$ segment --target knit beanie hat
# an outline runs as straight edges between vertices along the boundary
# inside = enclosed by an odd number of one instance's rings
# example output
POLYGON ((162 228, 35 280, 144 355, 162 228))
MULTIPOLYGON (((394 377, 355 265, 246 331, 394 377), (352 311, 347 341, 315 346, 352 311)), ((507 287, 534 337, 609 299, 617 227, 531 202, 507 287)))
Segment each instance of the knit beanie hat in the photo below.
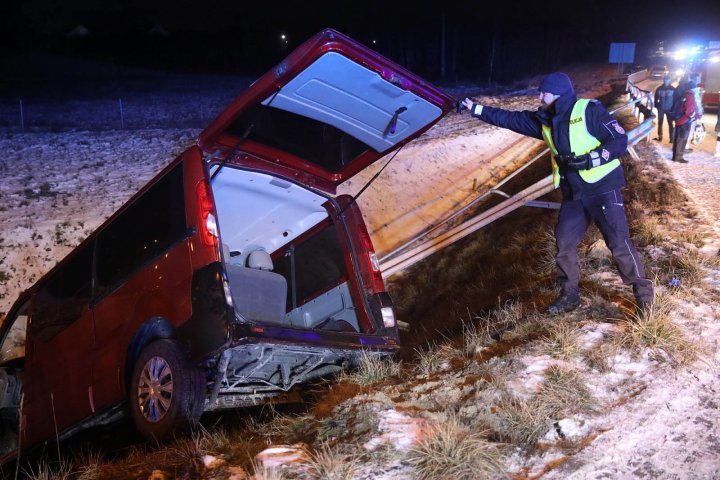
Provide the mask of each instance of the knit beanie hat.
POLYGON ((555 72, 546 76, 541 83, 539 87, 539 91, 549 93, 556 95, 563 95, 574 92, 570 78, 565 74, 561 72, 555 72))

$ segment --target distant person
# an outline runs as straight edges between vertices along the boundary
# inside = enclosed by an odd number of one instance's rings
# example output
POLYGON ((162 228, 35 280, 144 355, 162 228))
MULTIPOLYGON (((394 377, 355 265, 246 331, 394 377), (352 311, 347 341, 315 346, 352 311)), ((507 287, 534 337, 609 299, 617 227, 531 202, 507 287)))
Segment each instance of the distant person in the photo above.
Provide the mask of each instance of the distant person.
POLYGON ((686 148, 690 148, 691 141, 697 125, 702 122, 702 118, 704 114, 704 111, 702 103, 702 93, 699 84, 701 80, 701 75, 697 72, 694 76, 693 84, 689 86, 695 97, 696 105, 698 110, 697 114, 690 127, 690 135, 687 143, 686 148))
POLYGON ((656 140, 661 141, 663 140, 663 127, 664 119, 667 119, 669 134, 668 138, 672 144, 673 134, 674 120, 672 117, 672 111, 675 89, 671 84, 671 79, 667 74, 663 79, 663 84, 656 89, 654 99, 654 103, 658 113, 658 135, 656 140))
POLYGON ((672 160, 677 162, 688 163, 684 158, 684 153, 686 153, 687 145, 694 123, 700 113, 697 103, 695 90, 697 87, 698 76, 694 75, 690 75, 685 85, 686 89, 683 91, 674 108, 675 126, 675 136, 673 140, 672 160))
POLYGON ((598 226, 617 264, 621 278, 627 284, 632 284, 639 317, 649 310, 653 300, 653 284, 645 275, 642 261, 629 237, 629 231, 620 190, 626 181, 618 158, 627 150, 627 136, 624 130, 597 100, 578 99, 568 76, 557 71, 545 77, 539 87, 541 105, 537 111, 511 111, 475 104, 466 97, 462 103, 476 117, 488 123, 508 129, 524 135, 544 140, 550 148, 553 182, 562 191, 562 201, 555 233, 557 249, 556 262, 561 295, 548 307, 548 312, 554 314, 573 310, 580 305, 579 287, 580 275, 578 248, 592 220, 598 226))
POLYGON ((716 143, 715 152, 714 156, 717 158, 720 158, 720 112, 718 112, 717 119, 714 129, 714 130, 716 134, 716 143))

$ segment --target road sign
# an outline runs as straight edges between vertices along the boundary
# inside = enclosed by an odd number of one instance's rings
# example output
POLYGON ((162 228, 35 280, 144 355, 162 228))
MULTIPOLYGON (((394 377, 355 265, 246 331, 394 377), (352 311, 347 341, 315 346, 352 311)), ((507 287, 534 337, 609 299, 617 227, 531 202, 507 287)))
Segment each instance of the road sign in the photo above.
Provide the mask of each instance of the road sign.
POLYGON ((610 46, 609 63, 629 64, 634 63, 635 43, 611 43, 610 46))

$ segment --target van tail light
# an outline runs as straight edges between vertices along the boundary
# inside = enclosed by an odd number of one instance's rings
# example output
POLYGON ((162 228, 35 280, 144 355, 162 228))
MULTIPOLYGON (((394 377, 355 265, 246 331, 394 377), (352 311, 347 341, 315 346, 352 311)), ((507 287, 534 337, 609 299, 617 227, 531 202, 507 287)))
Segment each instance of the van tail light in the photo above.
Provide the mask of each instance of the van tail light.
POLYGON ((364 224, 359 230, 361 240, 364 251, 367 252, 367 256, 360 255, 364 258, 366 263, 365 267, 368 271, 370 275, 369 281, 371 282, 366 286, 373 292, 381 292, 385 290, 384 284, 380 270, 380 265, 374 250, 370 236, 364 224))
POLYGON ((198 204, 199 220, 199 232, 202 243, 209 246, 218 246, 218 230, 216 218, 214 212, 214 204, 210 192, 209 183, 205 180, 201 180, 198 184, 196 190, 198 204))
POLYGON ((371 267, 373 272, 380 272, 380 267, 379 262, 377 258, 377 256, 375 252, 369 252, 369 256, 371 267))

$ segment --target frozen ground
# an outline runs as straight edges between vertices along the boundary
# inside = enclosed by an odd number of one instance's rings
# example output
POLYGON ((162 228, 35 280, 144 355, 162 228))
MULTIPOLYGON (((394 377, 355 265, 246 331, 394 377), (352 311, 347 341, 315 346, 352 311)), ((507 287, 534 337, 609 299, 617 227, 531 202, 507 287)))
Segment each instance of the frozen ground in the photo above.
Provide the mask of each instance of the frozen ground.
MULTIPOLYGON (((518 450, 507 459, 507 469, 518 478, 597 479, 720 479, 720 325, 717 307, 720 272, 711 269, 705 281, 710 293, 694 297, 675 311, 674 320, 703 347, 701 358, 689 367, 676 367, 647 353, 637 358, 621 354, 606 358, 611 371, 591 373, 588 383, 605 407, 597 414, 564 418, 543 438, 544 447, 532 454, 518 450), (581 448, 567 449, 563 440, 585 438, 581 448)), ((0 147, 5 153, 0 163, 3 181, 0 187, 0 312, 6 312, 16 295, 44 273, 175 156, 192 144, 198 129, 150 129, 137 131, 0 133, 0 147)), ((468 117, 451 114, 416 143, 406 147, 360 200, 378 251, 385 252, 431 223, 447 209, 464 201, 476 185, 491 184, 524 161, 537 144, 508 148, 520 139, 517 135, 480 124, 468 117), (498 151, 511 151, 506 158, 496 158, 498 151)), ((688 165, 669 163, 669 146, 655 143, 639 147, 640 157, 649 161, 642 167, 660 178, 668 173, 685 188, 699 214, 692 217, 683 208, 666 215, 674 231, 698 229, 704 232, 703 252, 715 257, 720 243, 720 211, 716 194, 720 176, 720 161, 710 155, 715 139, 707 138, 705 146, 688 155, 688 165)), ((400 385, 384 393, 355 399, 350 402, 375 405, 383 421, 375 443, 394 442, 400 451, 416 424, 431 421, 432 415, 411 414, 441 402, 452 403, 467 395, 466 372, 449 369, 424 384, 400 385), (404 401, 389 401, 403 393, 404 401)), ((522 355, 523 368, 515 372, 514 386, 518 395, 534 391, 547 367, 556 362, 545 355, 522 355)), ((589 322, 580 326, 585 349, 593 349, 595 342, 619 328, 613 323, 589 322)), ((482 100, 509 108, 532 108, 537 104, 533 90, 482 100)), ((363 478, 404 480, 413 478, 408 465, 399 462, 387 465, 384 472, 370 469, 363 478)), ((607 89, 607 79, 599 74, 579 79, 584 95, 595 96, 607 89)), ((371 169, 345 186, 347 192, 356 192, 375 171, 371 169)), ((482 398, 462 410, 470 415, 482 407, 482 398)), ((607 285, 622 289, 616 276, 609 275, 607 285)), ((653 251, 649 254, 662 255, 667 251, 653 251)))

